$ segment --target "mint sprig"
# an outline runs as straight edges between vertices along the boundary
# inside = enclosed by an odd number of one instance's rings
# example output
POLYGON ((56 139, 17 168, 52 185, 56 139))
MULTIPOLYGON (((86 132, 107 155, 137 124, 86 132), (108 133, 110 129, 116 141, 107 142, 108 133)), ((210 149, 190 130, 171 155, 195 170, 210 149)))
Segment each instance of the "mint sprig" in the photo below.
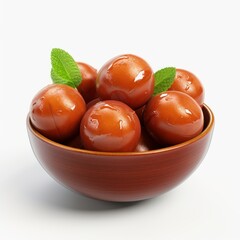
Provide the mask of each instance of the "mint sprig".
POLYGON ((161 69, 157 71, 154 75, 155 81, 154 91, 153 95, 155 95, 162 92, 167 91, 171 86, 174 80, 176 73, 176 68, 172 67, 167 67, 162 69, 161 69))
POLYGON ((65 51, 61 49, 57 48, 53 48, 51 52, 51 62, 52 66, 51 73, 51 77, 54 83, 59 83, 68 85, 74 88, 78 87, 82 80, 81 72, 80 71, 77 65, 77 64, 71 55, 65 51))

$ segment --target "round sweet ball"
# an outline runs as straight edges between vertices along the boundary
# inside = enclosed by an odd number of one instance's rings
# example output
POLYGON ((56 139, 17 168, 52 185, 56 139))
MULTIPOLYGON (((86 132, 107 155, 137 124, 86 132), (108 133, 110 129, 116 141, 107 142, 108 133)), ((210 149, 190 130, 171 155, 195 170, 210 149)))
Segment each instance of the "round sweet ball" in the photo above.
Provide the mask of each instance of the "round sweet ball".
POLYGON ((76 62, 81 73, 82 79, 81 83, 80 84, 77 88, 80 93, 84 99, 86 103, 90 102, 91 101, 96 98, 97 98, 96 86, 97 70, 90 65, 86 63, 82 62, 76 62))
POLYGON ((80 130, 80 134, 82 142, 85 148, 89 150, 93 150, 107 152, 126 152, 133 151, 136 147, 139 141, 141 133, 141 127, 140 122, 135 112, 130 107, 123 103, 119 101, 113 100, 107 100, 98 102, 87 110, 81 122, 80 130))
POLYGON ((154 75, 153 71, 148 63, 143 59, 135 55, 129 54, 124 54, 116 57, 110 60, 102 66, 98 73, 97 80, 97 93, 101 100, 105 100, 109 99, 114 100, 118 100, 123 102, 130 106, 131 108, 136 109, 144 105, 150 98, 153 92, 154 88, 154 75))
POLYGON ((204 97, 205 93, 204 88, 201 82, 197 76, 191 72, 187 70, 183 69, 176 69, 176 75, 173 83, 169 89, 167 90, 171 90, 180 91, 187 94, 196 100, 200 106, 202 106, 204 102, 204 97))
POLYGON ((203 129, 204 121, 202 109, 199 105, 193 98, 186 94, 178 91, 167 91, 154 96, 148 103, 144 111, 144 123, 148 131, 153 137, 157 141, 162 144, 173 145, 181 143, 199 135, 203 129))
POLYGON ((80 122, 86 110, 86 104, 84 100, 77 90, 69 86, 62 84, 50 84, 38 92, 31 102, 30 111, 30 119, 32 124, 41 134, 50 139, 55 141, 60 142, 64 141, 78 134, 79 130, 80 122))

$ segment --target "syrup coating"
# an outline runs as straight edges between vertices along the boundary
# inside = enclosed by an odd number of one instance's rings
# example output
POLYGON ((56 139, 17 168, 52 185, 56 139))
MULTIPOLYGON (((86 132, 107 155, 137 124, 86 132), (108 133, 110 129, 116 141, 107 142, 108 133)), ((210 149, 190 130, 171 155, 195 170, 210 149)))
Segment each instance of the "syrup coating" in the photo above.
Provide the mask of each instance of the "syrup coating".
POLYGON ((77 62, 77 64, 80 70, 82 77, 82 81, 80 85, 77 88, 80 93, 83 97, 86 103, 87 103, 96 98, 97 98, 96 86, 97 70, 88 64, 81 62, 77 62))
POLYGON ((99 70, 97 80, 97 91, 99 96, 101 100, 105 100, 109 99, 122 101, 134 109, 140 107, 146 103, 150 98, 153 92, 154 86, 154 76, 153 72, 151 68, 147 62, 141 58, 135 55, 129 54, 124 54, 116 57, 110 60, 99 70))
POLYGON ((60 142, 68 139, 72 137, 78 133, 81 119, 86 110, 86 105, 84 100, 77 90, 69 86, 62 84, 50 84, 38 92, 32 101, 30 108, 30 116, 31 122, 36 129, 42 134, 46 137, 52 140, 60 142))
POLYGON ((141 132, 141 128, 139 120, 135 112, 130 107, 120 101, 110 100, 105 101, 101 101, 97 103, 88 109, 81 122, 80 134, 83 144, 86 149, 92 150, 114 152, 126 152, 133 151, 136 147, 138 143, 140 136, 141 132))
POLYGON ((169 145, 173 145, 189 140, 202 132, 204 122, 202 109, 199 105, 193 98, 186 94, 178 91, 167 91, 157 95, 152 98, 146 106, 144 113, 144 123, 149 133, 160 143, 169 145))
POLYGON ((204 102, 204 89, 202 84, 198 78, 192 73, 186 70, 182 69, 176 69, 176 75, 173 83, 169 90, 173 90, 180 91, 189 95, 192 97, 197 101, 201 107, 204 102))

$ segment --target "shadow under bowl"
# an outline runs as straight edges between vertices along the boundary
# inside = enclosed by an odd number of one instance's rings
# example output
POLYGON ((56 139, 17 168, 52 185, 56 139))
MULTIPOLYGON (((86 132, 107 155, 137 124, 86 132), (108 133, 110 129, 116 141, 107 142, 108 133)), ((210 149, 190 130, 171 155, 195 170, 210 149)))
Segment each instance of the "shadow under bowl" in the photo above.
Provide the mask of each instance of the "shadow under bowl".
POLYGON ((161 149, 143 152, 130 152, 126 153, 106 152, 101 152, 79 149, 60 144, 48 139, 35 130, 30 121, 29 115, 27 118, 27 126, 28 134, 32 149, 36 157, 42 166, 53 178, 67 187, 93 198, 109 201, 122 202, 137 201, 155 197, 170 190, 178 185, 192 173, 202 161, 209 147, 214 127, 214 115, 210 108, 205 104, 203 105, 204 121, 204 128, 201 134, 194 138, 183 143, 161 149))

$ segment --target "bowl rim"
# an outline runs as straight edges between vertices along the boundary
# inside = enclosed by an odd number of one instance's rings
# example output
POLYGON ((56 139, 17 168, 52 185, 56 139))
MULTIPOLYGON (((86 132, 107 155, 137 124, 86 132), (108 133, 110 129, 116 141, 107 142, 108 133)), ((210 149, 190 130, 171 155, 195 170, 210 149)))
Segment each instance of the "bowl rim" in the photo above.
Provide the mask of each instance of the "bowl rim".
POLYGON ((191 144, 201 139, 207 135, 210 132, 214 125, 214 115, 212 111, 209 106, 204 103, 201 107, 208 111, 209 117, 209 122, 208 124, 202 132, 197 136, 189 140, 182 143, 167 147, 147 151, 137 152, 107 152, 99 151, 87 150, 73 147, 62 144, 49 139, 37 131, 32 125, 30 119, 30 114, 28 113, 26 121, 27 123, 27 127, 32 133, 36 137, 42 141, 47 143, 58 148, 60 148, 68 151, 72 151, 78 153, 86 154, 90 155, 107 156, 143 156, 151 154, 162 153, 167 152, 173 150, 179 149, 183 147, 191 144))

